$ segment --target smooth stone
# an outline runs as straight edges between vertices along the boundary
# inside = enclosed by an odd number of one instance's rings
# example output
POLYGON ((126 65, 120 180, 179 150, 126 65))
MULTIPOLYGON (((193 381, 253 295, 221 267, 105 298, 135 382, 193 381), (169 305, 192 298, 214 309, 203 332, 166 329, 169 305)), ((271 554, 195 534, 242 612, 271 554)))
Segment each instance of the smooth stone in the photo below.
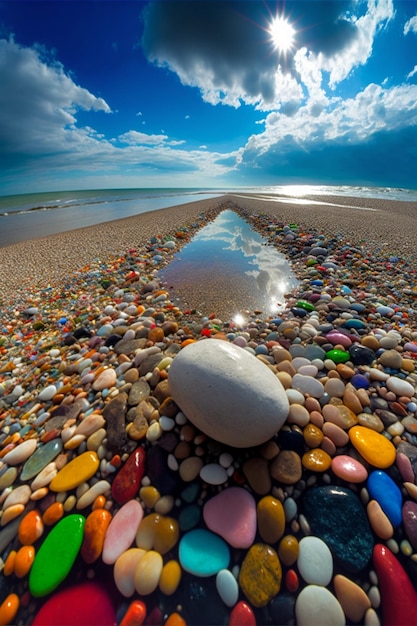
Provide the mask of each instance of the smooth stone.
POLYGON ((348 350, 349 356, 349 360, 355 365, 370 365, 374 362, 376 358, 376 354, 374 350, 368 347, 361 345, 357 344, 353 344, 348 350))
POLYGON ((256 619, 251 607, 245 602, 241 600, 235 605, 230 613, 229 621, 228 622, 228 626, 257 626, 256 619))
POLYGON ((295 607, 297 626, 345 626, 346 622, 343 610, 339 602, 333 594, 327 588, 316 585, 308 585, 301 590, 297 597, 295 607))
POLYGON ((258 531, 261 538, 266 544, 273 544, 279 541, 284 534, 285 526, 285 514, 284 507, 280 500, 270 495, 264 497, 257 503, 256 507, 258 531))
POLYGON ((62 468, 53 479, 48 487, 53 491, 58 492, 66 491, 77 488, 82 483, 89 480, 95 474, 99 467, 100 462, 96 452, 92 451, 87 451, 78 456, 73 459, 62 468))
POLYGON ((342 404, 328 404, 323 407, 322 412, 323 416, 326 421, 331 422, 344 429, 347 430, 358 423, 358 418, 354 412, 346 406, 342 404))
POLYGON ((380 590, 382 614, 383 622, 384 626, 409 626, 417 623, 417 594, 408 575, 400 563, 391 551, 384 544, 376 544, 373 551, 373 561, 377 576, 380 590))
POLYGON ((140 523, 143 517, 143 509, 137 500, 131 500, 122 506, 113 517, 108 527, 105 535, 102 553, 102 559, 105 564, 113 564, 121 554, 129 548, 134 540, 140 523))
POLYGON ((382 509, 387 516, 394 528, 396 528, 401 524, 402 518, 402 504, 403 500, 401 491, 397 485, 386 472, 380 471, 374 471, 369 474, 367 482, 367 489, 371 498, 377 501, 380 505, 382 509))
POLYGON ((327 586, 332 578, 333 572, 333 562, 332 555, 329 548, 323 540, 314 536, 308 536, 302 538, 299 544, 299 552, 297 560, 297 566, 300 573, 306 583, 327 586))
POLYGON ((111 597, 103 586, 93 581, 87 581, 66 588, 56 593, 44 603, 31 622, 33 626, 73 626, 113 626, 117 623, 116 614, 111 597))
POLYGON ((349 431, 349 437, 352 444, 359 453, 367 462, 376 467, 382 469, 388 468, 394 463, 396 456, 396 449, 392 443, 384 436, 364 426, 354 426, 349 431))
POLYGON ((271 462, 270 469, 270 473, 273 479, 284 484, 289 485, 297 483, 302 478, 302 464, 300 456, 294 450, 281 450, 275 459, 271 462))
POLYGON ((277 553, 273 548, 266 544, 260 543, 255 543, 249 550, 245 556, 239 572, 239 584, 242 591, 252 606, 256 608, 264 607, 269 603, 271 599, 279 593, 281 587, 282 575, 282 568, 277 553))
MULTIPOLYGON (((184 621, 177 625, 175 622, 171 626, 185 626, 185 624, 203 626, 224 625, 228 624, 230 609, 221 602, 220 603, 214 576, 201 578, 192 577, 186 574, 181 584, 179 597, 182 608, 181 614, 184 621)), ((164 623, 162 618, 157 622, 153 622, 154 626, 158 626, 164 623)), ((166 626, 170 625, 165 622, 166 626)))
POLYGON ((1 474, 0 479, 0 491, 2 491, 7 488, 14 484, 17 476, 17 471, 16 467, 9 467, 1 474))
POLYGON ((368 379, 365 375, 359 374, 355 374, 350 380, 351 384, 357 389, 368 389, 370 385, 370 383, 368 379))
POLYGON ((104 389, 108 389, 114 386, 116 382, 117 378, 116 371, 112 368, 108 368, 101 372, 92 384, 92 388, 96 391, 102 390, 104 389))
POLYGON ((45 388, 39 393, 38 400, 43 402, 51 400, 55 395, 57 393, 57 389, 55 385, 51 384, 52 385, 49 385, 45 388))
POLYGON ((345 348, 349 348, 352 344, 352 342, 350 338, 346 335, 342 333, 340 333, 336 331, 332 331, 326 335, 326 339, 329 341, 334 345, 341 345, 345 348))
POLYGON ((412 501, 407 500, 404 504, 402 508, 402 518, 405 532, 411 544, 416 551, 417 549, 417 503, 412 501))
POLYGON ((184 570, 198 577, 208 577, 216 575, 220 570, 228 568, 230 557, 229 549, 225 541, 217 535, 210 531, 205 529, 195 529, 183 535, 180 541, 179 548, 179 560, 181 565, 184 570))
POLYGON ((84 533, 85 518, 79 514, 71 514, 61 519, 52 529, 46 537, 37 552, 29 576, 29 592, 36 597, 42 597, 50 593, 57 588, 59 584, 65 580, 71 570, 82 544, 84 533))
POLYGON ((27 485, 20 485, 13 488, 2 504, 3 512, 8 508, 17 504, 21 504, 26 505, 30 498, 31 494, 31 488, 27 485))
POLYGON ((210 463, 203 466, 199 473, 201 480, 210 485, 220 485, 226 483, 228 479, 228 475, 226 469, 220 465, 216 463, 210 463))
POLYGON ((233 575, 231 571, 227 569, 222 569, 224 570, 220 570, 216 576, 216 587, 220 597, 223 602, 229 607, 233 607, 237 603, 239 595, 239 588, 238 583, 236 579, 233 575))
POLYGON ((391 349, 386 350, 379 356, 378 361, 382 366, 395 369, 401 369, 402 363, 402 356, 397 350, 391 349))
POLYGON ((203 511, 203 518, 209 530, 218 534, 230 545, 235 548, 247 548, 252 545, 256 534, 257 523, 255 499, 248 490, 238 487, 231 487, 222 491, 207 501, 204 506, 203 511))
POLYGON ((362 588, 350 579, 338 573, 333 579, 333 583, 336 596, 347 618, 354 622, 362 622, 366 611, 372 606, 368 596, 362 588))
POLYGON ((155 591, 158 586, 163 567, 163 558, 159 553, 153 550, 148 550, 139 561, 135 570, 134 579, 135 588, 138 594, 144 596, 149 595, 155 591))
POLYGON ((305 492, 302 498, 302 510, 311 529, 311 533, 320 538, 326 543, 332 552, 336 563, 341 566, 348 572, 356 574, 365 568, 371 559, 374 540, 365 511, 357 495, 350 489, 337 486, 320 486, 305 492))
POLYGON ((44 525, 40 513, 35 509, 30 511, 24 516, 20 522, 18 530, 18 539, 22 545, 33 545, 42 535, 44 531, 44 525))
POLYGON ((309 395, 316 398, 320 398, 324 392, 324 387, 322 383, 318 380, 309 376, 305 376, 301 374, 297 373, 292 379, 292 387, 300 391, 301 393, 309 395))
POLYGON ((145 449, 141 446, 134 450, 116 475, 113 481, 111 490, 112 496, 117 503, 122 505, 134 498, 137 494, 140 488, 146 465, 146 456, 145 449))
POLYGON ((350 359, 350 357, 349 352, 343 351, 345 350, 336 349, 332 349, 328 351, 327 351, 325 355, 325 358, 330 360, 337 364, 342 363, 344 363, 350 359))
POLYGON ((39 446, 35 452, 28 458, 23 467, 20 478, 23 481, 29 480, 40 473, 43 469, 61 453, 63 448, 62 438, 58 438, 50 441, 43 445, 39 446))
POLYGON ((259 495, 264 495, 270 491, 272 486, 270 471, 269 465, 267 459, 259 456, 253 456, 243 463, 242 470, 252 490, 259 495))
POLYGON ((179 535, 179 527, 176 519, 156 513, 151 513, 143 518, 139 525, 135 539, 137 547, 147 550, 153 549, 163 555, 171 551, 178 541, 179 535))
POLYGON ((162 570, 159 582, 159 588, 164 595, 171 596, 176 592, 181 581, 182 576, 182 572, 181 567, 178 561, 172 559, 165 563, 162 570))
POLYGON ((356 459, 347 455, 338 455, 332 459, 332 470, 336 476, 350 483, 360 483, 365 481, 368 476, 368 472, 362 463, 361 463, 356 459))
POLYGON ((37 439, 29 439, 19 444, 2 458, 3 463, 7 465, 14 466, 25 462, 35 451, 37 447, 37 439))
POLYGON ((379 503, 375 500, 370 500, 366 506, 366 510, 369 522, 373 531, 380 539, 389 540, 394 535, 394 529, 389 519, 382 509, 379 503))
POLYGON ((205 339, 188 345, 176 355, 170 367, 168 379, 171 396, 189 420, 203 432, 214 439, 231 446, 242 448, 260 445, 275 435, 285 421, 288 414, 289 404, 284 390, 279 380, 265 364, 245 350, 221 340, 213 339, 205 339))
POLYGON ((84 537, 80 552, 82 559, 88 564, 92 564, 101 556, 103 548, 105 536, 110 523, 112 519, 112 514, 104 508, 99 508, 94 510, 87 516, 84 529, 84 537))
POLYGON ((409 398, 413 397, 416 393, 415 387, 410 383, 395 376, 391 376, 386 380, 386 384, 389 390, 394 392, 398 396, 405 396, 409 398))
POLYGON ((315 448, 308 451, 302 456, 302 464, 304 468, 311 471, 320 473, 325 472, 330 468, 332 463, 332 459, 330 455, 324 450, 320 448, 315 448))
POLYGON ((124 597, 128 598, 134 595, 135 591, 135 583, 134 578, 138 563, 146 553, 145 550, 138 548, 130 548, 119 556, 114 565, 113 574, 115 584, 118 590, 124 597))

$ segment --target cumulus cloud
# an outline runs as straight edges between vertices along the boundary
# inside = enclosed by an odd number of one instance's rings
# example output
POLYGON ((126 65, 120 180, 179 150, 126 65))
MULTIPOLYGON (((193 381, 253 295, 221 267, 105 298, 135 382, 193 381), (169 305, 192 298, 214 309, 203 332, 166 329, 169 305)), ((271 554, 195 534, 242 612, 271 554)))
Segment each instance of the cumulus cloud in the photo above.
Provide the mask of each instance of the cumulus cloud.
POLYGON ((165 142, 168 138, 168 136, 163 134, 158 135, 156 134, 148 134, 140 132, 133 130, 131 130, 118 137, 122 143, 126 143, 130 145, 136 145, 140 144, 149 145, 157 145, 165 142))
POLYGON ((404 28, 404 35, 406 35, 411 32, 412 33, 417 33, 417 15, 411 18, 405 23, 404 28))
POLYGON ((94 134, 88 128, 81 132, 76 128, 76 116, 79 109, 98 111, 109 113, 111 109, 104 99, 95 96, 87 90, 77 85, 65 72, 61 64, 55 61, 49 64, 43 61, 41 50, 22 47, 11 38, 0 40, 0 83, 2 87, 0 91, 0 141, 3 166, 7 166, 25 156, 65 152, 73 143, 75 139, 84 144, 93 138, 94 134))
POLYGON ((173 2, 157 0, 146 6, 142 45, 149 60, 176 73, 183 84, 200 89, 203 99, 213 105, 221 103, 236 107, 243 103, 253 105, 262 110, 274 110, 289 103, 302 102, 306 91, 318 101, 323 100, 323 72, 329 73, 329 86, 334 86, 346 77, 356 67, 366 62, 372 51, 373 42, 378 32, 394 15, 392 0, 371 0, 366 4, 343 0, 318 0, 313 3, 305 0, 277 4, 277 13, 282 15, 287 7, 287 18, 295 30, 294 46, 282 56, 273 48, 268 28, 274 16, 266 3, 249 0, 237 0, 233 2, 188 0, 173 2))

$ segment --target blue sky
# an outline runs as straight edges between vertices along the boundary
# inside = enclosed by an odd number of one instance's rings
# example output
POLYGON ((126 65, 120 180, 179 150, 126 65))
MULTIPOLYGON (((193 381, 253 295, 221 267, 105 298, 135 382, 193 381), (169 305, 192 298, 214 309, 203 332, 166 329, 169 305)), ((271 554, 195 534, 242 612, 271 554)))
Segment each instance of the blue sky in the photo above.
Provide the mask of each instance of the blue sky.
POLYGON ((129 0, 4 1, 0 1, 0 194, 77 189, 142 187, 233 187, 303 183, 365 185, 417 188, 417 0, 291 0, 271 2, 267 0, 129 0))

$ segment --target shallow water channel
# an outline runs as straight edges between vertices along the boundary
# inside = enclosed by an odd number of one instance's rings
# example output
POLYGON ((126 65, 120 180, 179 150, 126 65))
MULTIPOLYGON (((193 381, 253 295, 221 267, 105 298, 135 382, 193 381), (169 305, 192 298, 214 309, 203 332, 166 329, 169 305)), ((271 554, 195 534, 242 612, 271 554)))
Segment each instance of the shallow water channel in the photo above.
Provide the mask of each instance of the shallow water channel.
POLYGON ((170 292, 171 300, 182 309, 192 309, 208 315, 214 313, 224 321, 234 320, 237 324, 248 312, 261 311, 265 317, 276 314, 285 307, 284 295, 296 288, 298 283, 286 257, 280 253, 234 211, 226 210, 220 213, 215 220, 201 229, 194 238, 177 253, 170 264, 159 272, 159 278, 170 292))

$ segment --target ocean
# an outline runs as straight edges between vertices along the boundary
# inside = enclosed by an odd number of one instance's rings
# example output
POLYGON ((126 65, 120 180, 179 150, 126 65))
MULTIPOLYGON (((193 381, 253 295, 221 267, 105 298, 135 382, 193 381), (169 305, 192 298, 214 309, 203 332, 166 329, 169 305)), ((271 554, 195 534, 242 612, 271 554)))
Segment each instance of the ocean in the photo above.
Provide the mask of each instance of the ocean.
POLYGON ((301 202, 305 196, 322 196, 331 195, 417 202, 417 190, 373 187, 306 185, 284 185, 280 186, 248 187, 229 189, 185 188, 151 188, 71 191, 0 196, 0 247, 4 247, 20 242, 139 214, 195 201, 218 197, 228 193, 261 195, 271 200, 288 199, 294 202, 301 202))

